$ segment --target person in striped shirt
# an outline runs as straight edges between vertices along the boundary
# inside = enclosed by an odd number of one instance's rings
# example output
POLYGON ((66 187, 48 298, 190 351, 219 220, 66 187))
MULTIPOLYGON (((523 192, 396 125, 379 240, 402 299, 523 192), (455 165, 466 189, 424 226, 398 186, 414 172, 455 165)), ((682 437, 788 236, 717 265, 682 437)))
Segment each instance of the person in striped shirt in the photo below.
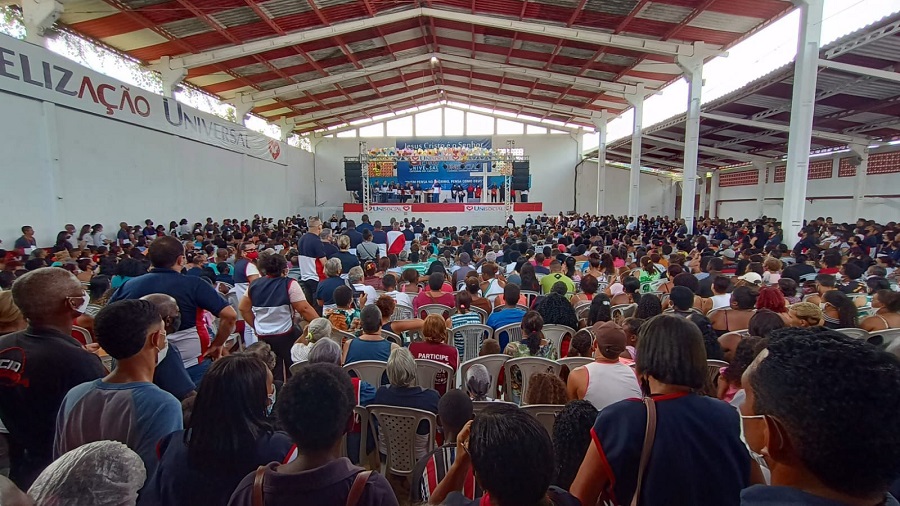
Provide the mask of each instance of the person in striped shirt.
MULTIPOLYGON (((477 324, 482 324, 481 315, 472 310, 472 299, 471 295, 468 291, 464 290, 457 293, 455 297, 456 307, 456 313, 445 320, 448 328, 453 329, 464 325, 477 324)), ((460 333, 453 333, 453 344, 461 357, 465 357, 465 337, 460 333)), ((481 343, 478 343, 479 349, 481 343)))

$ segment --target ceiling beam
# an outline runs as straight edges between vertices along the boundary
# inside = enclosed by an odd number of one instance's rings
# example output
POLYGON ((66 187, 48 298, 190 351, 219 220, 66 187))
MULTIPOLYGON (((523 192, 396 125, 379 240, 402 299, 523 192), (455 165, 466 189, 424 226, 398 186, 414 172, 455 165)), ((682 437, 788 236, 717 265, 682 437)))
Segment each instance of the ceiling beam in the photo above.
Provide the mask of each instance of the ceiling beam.
MULTIPOLYGON (((641 156, 642 164, 643 166, 645 161, 649 164, 654 164, 667 166, 679 169, 683 169, 683 164, 653 157, 641 156)), ((615 150, 607 150, 607 153, 613 155, 624 158, 626 160, 630 160, 631 154, 629 153, 625 153, 615 150)), ((621 162, 625 164, 630 162, 621 162)), ((593 156, 597 156, 595 153, 593 156)))
MULTIPOLYGON (((790 127, 787 125, 758 121, 718 114, 701 112, 701 117, 717 121, 763 129, 789 133, 790 127)), ((868 139, 842 134, 812 130, 812 137, 844 143, 866 143, 868 139)))
MULTIPOLYGON (((721 156, 728 157, 739 160, 754 161, 767 163, 773 160, 760 156, 740 152, 709 147, 702 145, 698 147, 698 151, 721 156)), ((682 141, 649 135, 644 135, 642 139, 651 143, 668 145, 683 150, 684 146, 684 142, 682 141)))
POLYGON ((496 101, 500 101, 511 104, 541 109, 546 111, 564 113, 588 119, 597 118, 601 118, 601 111, 597 110, 596 111, 570 106, 554 104, 550 99, 542 100, 541 98, 523 99, 501 96, 495 93, 491 93, 473 90, 445 83, 441 88, 449 92, 454 92, 496 101))
POLYGON ((447 54, 434 53, 414 56, 400 60, 332 75, 300 83, 287 85, 269 90, 253 92, 236 97, 235 101, 254 104, 288 94, 310 90, 321 86, 337 84, 349 80, 387 71, 394 70, 429 61, 433 56, 442 61, 464 65, 468 65, 474 68, 497 71, 538 79, 544 79, 569 84, 574 84, 604 90, 612 93, 633 94, 637 88, 633 85, 607 82, 582 77, 507 64, 503 64, 447 54))
POLYGON ((300 115, 287 119, 287 125, 296 125, 310 123, 318 120, 334 118, 342 114, 358 112, 367 109, 404 100, 427 96, 428 94, 438 90, 439 86, 435 85, 431 85, 426 87, 401 93, 386 96, 372 100, 357 102, 356 104, 313 112, 305 114, 301 112, 300 115))
POLYGON ((881 70, 868 67, 843 63, 829 60, 819 59, 818 64, 821 67, 837 70, 843 72, 873 77, 878 79, 896 82, 900 82, 900 73, 892 71, 881 70))
MULTIPOLYGON (((526 125, 544 128, 566 131, 572 133, 576 133, 582 129, 546 123, 540 121, 536 118, 531 119, 518 116, 514 117, 496 114, 485 113, 481 111, 471 111, 471 110, 447 104, 443 107, 464 112, 472 112, 478 114, 486 114, 495 118, 515 122, 522 123, 526 125)), ((477 107, 484 107, 475 104, 471 104, 477 107)), ((503 110, 502 108, 495 110, 503 110)), ((524 113, 516 113, 520 115, 524 113)))
MULTIPOLYGON (((586 28, 572 28, 491 16, 424 7, 419 7, 302 31, 289 34, 169 59, 170 69, 189 69, 290 46, 342 35, 421 17, 458 22, 586 43, 608 47, 613 47, 646 53, 671 56, 696 56, 695 45, 609 34, 586 28)), ((705 52, 704 57, 721 54, 721 51, 705 52)))

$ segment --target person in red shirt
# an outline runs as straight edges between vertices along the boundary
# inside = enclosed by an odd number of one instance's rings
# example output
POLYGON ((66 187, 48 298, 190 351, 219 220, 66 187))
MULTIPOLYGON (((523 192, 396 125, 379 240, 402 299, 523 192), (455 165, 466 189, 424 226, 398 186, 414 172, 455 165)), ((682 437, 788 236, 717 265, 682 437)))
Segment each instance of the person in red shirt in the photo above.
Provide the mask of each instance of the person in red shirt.
POLYGON ((475 189, 475 199, 479 201, 482 197, 482 190, 481 186, 477 186, 475 189))
MULTIPOLYGON (((422 331, 424 341, 412 343, 408 348, 415 359, 426 359, 435 361, 451 366, 456 371, 459 359, 457 349, 447 344, 447 331, 445 319, 441 315, 431 314, 425 319, 422 331)), ((446 374, 439 374, 435 379, 435 390, 442 395, 446 392, 448 379, 446 374)))

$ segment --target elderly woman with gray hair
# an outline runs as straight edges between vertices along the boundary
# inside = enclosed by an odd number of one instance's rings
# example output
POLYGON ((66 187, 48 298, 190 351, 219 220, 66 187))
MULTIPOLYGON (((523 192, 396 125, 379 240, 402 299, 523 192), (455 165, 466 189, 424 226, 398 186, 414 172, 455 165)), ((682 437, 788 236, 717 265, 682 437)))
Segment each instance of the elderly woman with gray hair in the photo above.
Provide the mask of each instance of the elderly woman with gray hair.
MULTIPOLYGON (((376 393, 373 404, 420 409, 437 414, 440 395, 434 390, 421 388, 417 385, 416 362, 409 350, 405 348, 396 348, 391 351, 387 364, 387 374, 390 384, 379 388, 376 393)), ((415 446, 417 460, 425 455, 429 431, 435 431, 434 427, 423 421, 418 425, 415 446)), ((380 451, 385 455, 386 449, 383 441, 380 441, 380 451)))
POLYGON ((473 364, 466 372, 466 386, 467 392, 472 401, 491 401, 495 400, 489 396, 492 384, 492 378, 490 373, 484 365, 480 364, 473 364))
MULTIPOLYGON (((292 363, 296 363, 302 361, 307 360, 313 345, 321 339, 331 337, 333 328, 331 322, 326 318, 316 318, 307 325, 304 333, 300 336, 291 348, 291 355, 292 363)), ((341 365, 339 358, 336 365, 341 365)))

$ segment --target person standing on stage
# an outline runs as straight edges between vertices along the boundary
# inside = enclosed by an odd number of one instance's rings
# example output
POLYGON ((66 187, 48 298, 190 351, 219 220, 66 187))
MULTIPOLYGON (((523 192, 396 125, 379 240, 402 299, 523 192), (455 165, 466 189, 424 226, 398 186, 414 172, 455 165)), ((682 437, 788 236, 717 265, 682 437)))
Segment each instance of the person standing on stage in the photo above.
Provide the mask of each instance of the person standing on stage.
POLYGON ((432 202, 434 203, 438 203, 440 202, 441 192, 441 184, 437 181, 439 180, 434 180, 434 183, 432 189, 433 193, 432 202))
POLYGON ((492 184, 490 187, 491 202, 496 204, 497 200, 497 196, 498 190, 496 184, 492 184))
POLYGON ((475 189, 475 198, 476 202, 480 202, 482 198, 482 187, 478 184, 475 189))
POLYGON ((423 191, 421 184, 422 183, 417 183, 416 186, 416 202, 418 203, 422 203, 423 191))
POLYGON ((475 187, 474 186, 470 181, 469 184, 467 188, 467 201, 472 201, 474 198, 475 187))

